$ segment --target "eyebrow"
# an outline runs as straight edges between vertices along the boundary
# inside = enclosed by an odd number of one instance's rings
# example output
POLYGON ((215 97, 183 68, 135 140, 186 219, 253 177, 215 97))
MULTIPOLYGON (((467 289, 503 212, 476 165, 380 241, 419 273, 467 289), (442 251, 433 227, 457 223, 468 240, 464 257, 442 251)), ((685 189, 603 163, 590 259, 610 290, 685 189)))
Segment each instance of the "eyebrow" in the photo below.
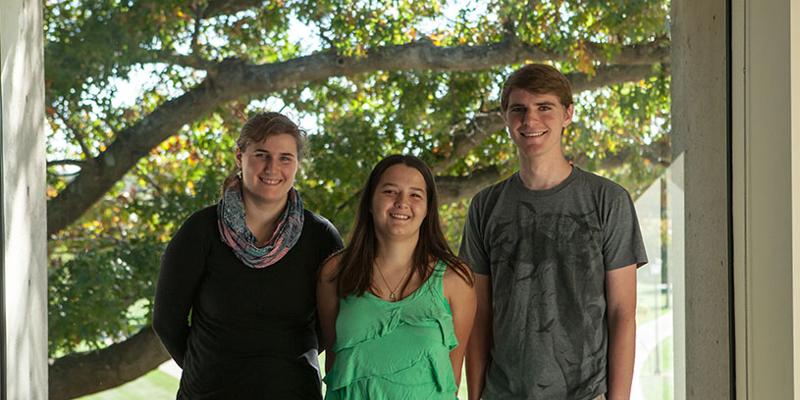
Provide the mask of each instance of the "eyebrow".
MULTIPOLYGON (((271 154, 269 150, 263 149, 255 149, 254 152, 257 153, 264 153, 271 154)), ((286 156, 290 156, 295 157, 295 153, 285 152, 283 153, 279 153, 279 155, 286 156)))
MULTIPOLYGON (((541 101, 543 102, 538 102, 533 104, 537 106, 547 105, 551 106, 555 106, 555 104, 554 102, 546 101, 541 101)), ((516 106, 526 106, 526 104, 520 103, 513 103, 508 106, 510 108, 516 106)))
MULTIPOLYGON (((400 186, 396 184, 391 182, 386 182, 380 187, 383 188, 389 186, 399 187, 400 186)), ((416 187, 410 187, 409 189, 413 191, 416 191, 425 192, 425 189, 416 187)))

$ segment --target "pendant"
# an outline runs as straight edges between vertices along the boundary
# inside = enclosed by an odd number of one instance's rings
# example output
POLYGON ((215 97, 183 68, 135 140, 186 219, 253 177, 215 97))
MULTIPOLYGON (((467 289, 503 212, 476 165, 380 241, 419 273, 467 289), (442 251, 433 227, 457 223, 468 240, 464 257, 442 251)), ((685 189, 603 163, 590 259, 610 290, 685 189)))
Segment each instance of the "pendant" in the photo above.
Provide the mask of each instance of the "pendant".
POLYGON ((392 302, 396 301, 396 296, 392 291, 389 296, 391 302, 392 300, 392 302))

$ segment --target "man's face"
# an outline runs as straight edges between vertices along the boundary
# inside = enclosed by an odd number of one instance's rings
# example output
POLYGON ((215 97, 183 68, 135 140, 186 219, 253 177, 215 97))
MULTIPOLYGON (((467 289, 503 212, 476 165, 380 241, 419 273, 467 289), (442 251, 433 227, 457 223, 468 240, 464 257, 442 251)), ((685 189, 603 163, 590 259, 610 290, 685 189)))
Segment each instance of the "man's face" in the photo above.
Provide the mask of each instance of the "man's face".
POLYGON ((561 154, 561 134, 563 129, 571 123, 573 111, 572 105, 566 108, 562 105, 557 96, 551 93, 541 94, 535 94, 523 89, 513 89, 509 95, 509 105, 504 115, 505 121, 509 132, 519 151, 521 157, 534 158, 556 153, 561 154))

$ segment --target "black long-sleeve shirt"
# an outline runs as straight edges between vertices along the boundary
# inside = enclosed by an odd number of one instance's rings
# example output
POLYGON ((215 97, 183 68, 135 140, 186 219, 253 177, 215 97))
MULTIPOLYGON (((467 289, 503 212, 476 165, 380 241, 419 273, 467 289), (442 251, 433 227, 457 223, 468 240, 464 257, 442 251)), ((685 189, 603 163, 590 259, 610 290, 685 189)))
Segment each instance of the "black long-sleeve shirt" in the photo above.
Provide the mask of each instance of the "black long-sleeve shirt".
POLYGON ((228 246, 222 242, 218 231, 216 206, 211 206, 192 215, 173 237, 163 256, 154 305, 153 327, 167 350, 183 370, 178 397, 194 399, 318 399, 320 395, 318 373, 302 355, 317 347, 315 290, 318 268, 328 256, 343 246, 337 230, 326 220, 306 210, 301 236, 291 250, 277 263, 263 269, 253 269, 243 264, 228 246))

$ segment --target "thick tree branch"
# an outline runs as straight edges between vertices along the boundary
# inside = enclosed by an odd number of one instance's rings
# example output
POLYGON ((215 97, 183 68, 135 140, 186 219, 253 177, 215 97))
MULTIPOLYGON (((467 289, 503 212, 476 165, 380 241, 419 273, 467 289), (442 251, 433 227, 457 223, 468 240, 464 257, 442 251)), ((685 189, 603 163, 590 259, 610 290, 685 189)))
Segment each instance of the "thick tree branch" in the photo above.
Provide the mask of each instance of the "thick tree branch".
POLYGON ((217 64, 216 62, 204 59, 195 53, 191 55, 186 55, 163 51, 156 50, 147 52, 147 55, 141 61, 145 63, 163 63, 187 67, 198 70, 208 70, 215 67, 217 64))
MULTIPOLYGON (((670 137, 664 136, 659 140, 648 145, 636 146, 627 146, 615 153, 610 153, 604 154, 601 158, 596 161, 596 169, 608 170, 620 167, 633 159, 638 158, 649 163, 667 166, 671 165, 671 155, 670 137)), ((582 154, 568 155, 574 164, 583 167, 587 166, 590 161, 589 157, 584 153, 582 154)))
POLYGON ((49 400, 58 400, 75 398, 111 388, 140 377, 170 358, 163 348, 151 327, 147 326, 133 336, 124 341, 96 351, 72 354, 57 359, 49 366, 49 400))
MULTIPOLYGON (((51 399, 67 399, 86 395, 113 387, 137 378, 167 360, 168 356, 150 328, 146 327, 138 333, 125 341, 98 351, 69 355, 56 360, 50 367, 50 387, 51 399)), ((438 176, 436 180, 441 204, 446 204, 473 197, 481 189, 498 181, 502 176, 497 165, 477 170, 466 176, 438 176)), ((655 163, 668 163, 670 155, 668 137, 651 144, 644 148, 626 148, 619 152, 603 158, 600 162, 599 169, 609 169, 619 166, 635 152, 645 159, 655 163)), ((578 165, 585 166, 589 159, 583 154, 572 159, 578 165)))
MULTIPOLYGON (((143 37, 139 35, 139 24, 153 22, 147 20, 142 10, 159 7, 160 0, 142 0, 134 2, 133 8, 113 12, 104 23, 81 27, 72 32, 69 41, 49 41, 45 42, 46 79, 51 86, 65 90, 72 87, 76 81, 82 81, 90 76, 107 72, 114 68, 127 67, 141 63, 166 62, 205 70, 209 66, 204 63, 198 53, 193 53, 194 57, 164 53, 154 59, 153 54, 141 49, 141 44, 153 42, 154 36, 143 37), (125 57, 119 57, 116 52, 108 52, 109 56, 104 59, 97 59, 98 54, 93 54, 93 62, 103 64, 86 69, 85 74, 63 74, 62 70, 76 64, 82 64, 86 62, 78 56, 86 51, 96 37, 107 35, 107 27, 116 27, 120 32, 130 32, 118 45, 129 45, 129 50, 125 57)), ((197 12, 204 19, 235 13, 263 4, 265 0, 212 0, 208 6, 197 12)), ((52 96, 48 91, 47 96, 52 96)))
MULTIPOLYGON (((461 177, 453 176, 437 176, 436 181, 440 196, 440 203, 444 204, 471 198, 480 190, 498 181, 501 177, 498 167, 493 166, 475 171, 469 175, 461 177)), ((642 147, 626 147, 616 153, 610 153, 598 160, 595 166, 595 170, 608 170, 620 167, 634 157, 638 157, 644 161, 665 166, 669 165, 671 161, 671 154, 668 136, 661 140, 642 147)), ((586 154, 579 154, 574 156, 568 155, 576 166, 586 167, 590 160, 586 154)))
POLYGON ((86 163, 85 160, 84 160, 62 159, 64 160, 57 160, 47 161, 46 164, 47 167, 56 166, 62 166, 71 165, 81 167, 86 163))
MULTIPOLYGON (((505 126, 501 111, 498 109, 488 112, 476 114, 473 119, 464 124, 456 124, 451 131, 452 141, 451 145, 452 149, 445 158, 430 166, 435 173, 441 173, 445 171, 465 156, 474 148, 482 143, 489 137, 502 131, 505 126)), ((647 65, 621 66, 614 65, 598 68, 594 76, 590 77, 585 74, 575 73, 567 75, 575 92, 590 90, 613 84, 643 79, 653 74, 652 67, 647 65)))
POLYGON ((73 139, 77 142, 83 153, 86 160, 90 160, 94 157, 89 149, 81 132, 78 128, 74 126, 66 116, 60 111, 56 108, 56 113, 67 130, 73 137, 73 139))
MULTIPOLYGON (((272 93, 312 81, 319 81, 336 76, 349 76, 379 70, 408 70, 469 71, 522 62, 529 59, 540 60, 559 60, 569 58, 570 54, 559 54, 546 52, 510 41, 478 46, 438 47, 427 41, 419 41, 410 44, 377 49, 362 57, 343 57, 329 51, 278 63, 262 65, 249 65, 237 60, 226 60, 210 71, 206 80, 183 95, 161 105, 137 123, 118 133, 117 138, 104 152, 97 156, 95 165, 87 165, 75 179, 56 197, 48 201, 48 235, 59 231, 77 219, 154 147, 179 130, 181 126, 192 122, 227 101, 250 95, 272 93)), ((644 53, 639 45, 634 51, 640 56, 629 66, 614 66, 615 76, 634 76, 631 72, 649 68, 648 64, 664 62, 670 53, 667 48, 655 47, 644 53)), ((592 79, 576 83, 576 87, 583 85, 603 85, 603 79, 599 73, 592 79)))
POLYGON ((501 112, 498 110, 482 113, 477 113, 471 120, 464 124, 458 124, 451 129, 452 142, 451 143, 451 149, 445 158, 431 165, 432 172, 439 174, 447 170, 490 136, 499 132, 505 127, 504 122, 501 112))
POLYGON ((498 166, 491 166, 474 171, 469 176, 441 176, 436 178, 436 185, 438 190, 440 202, 442 204, 452 203, 464 199, 470 199, 482 189, 498 181, 501 177, 498 166))
POLYGON ((652 55, 654 49, 662 48, 668 51, 669 47, 669 39, 665 37, 657 37, 654 41, 623 47, 620 52, 609 56, 606 51, 604 45, 596 43, 587 42, 585 48, 590 57, 594 60, 606 62, 612 62, 616 64, 630 65, 643 64, 652 64, 647 62, 641 62, 652 55))
POLYGON ((227 15, 236 13, 236 12, 257 7, 263 4, 265 0, 211 0, 203 11, 202 16, 204 19, 222 15, 227 15))

